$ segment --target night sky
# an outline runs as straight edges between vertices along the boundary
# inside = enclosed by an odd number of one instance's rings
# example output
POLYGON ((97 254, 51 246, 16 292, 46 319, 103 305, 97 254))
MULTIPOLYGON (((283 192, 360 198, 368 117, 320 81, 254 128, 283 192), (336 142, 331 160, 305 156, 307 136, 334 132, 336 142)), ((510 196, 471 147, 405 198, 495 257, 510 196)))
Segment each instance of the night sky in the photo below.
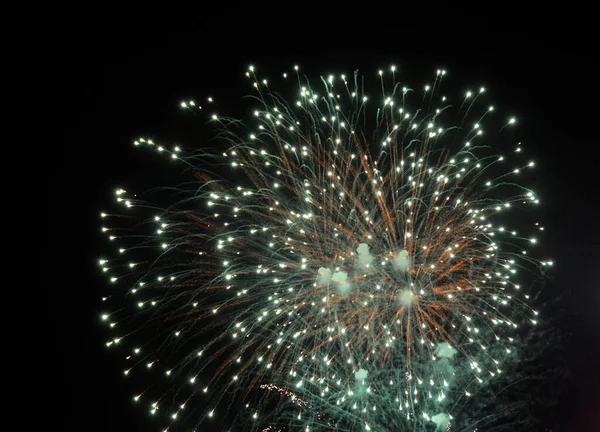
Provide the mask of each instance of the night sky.
POLYGON ((49 197, 53 211, 49 221, 53 233, 61 232, 64 251, 55 257, 65 285, 48 300, 54 326, 48 327, 56 366, 51 385, 61 396, 46 395, 56 407, 52 414, 61 431, 157 431, 146 410, 131 404, 132 391, 122 377, 123 359, 104 348, 108 333, 99 321, 100 299, 109 288, 96 260, 111 248, 100 233, 99 212, 108 208, 116 185, 134 191, 160 185, 168 176, 164 161, 131 145, 138 136, 160 137, 163 142, 192 146, 211 135, 202 118, 193 119, 179 108, 180 101, 214 96, 226 113, 240 114, 240 97, 251 92, 243 72, 249 64, 256 64, 265 75, 274 78, 297 63, 308 73, 350 72, 356 69, 369 76, 392 64, 410 72, 414 86, 430 81, 438 66, 449 70, 446 91, 485 84, 491 101, 503 112, 515 112, 524 142, 539 165, 537 190, 543 203, 538 217, 547 229, 543 246, 555 260, 552 280, 545 286, 545 300, 554 302, 551 310, 564 337, 548 336, 547 344, 564 341, 565 378, 557 379, 555 389, 561 393, 557 405, 548 409, 547 417, 558 421, 564 431, 600 431, 600 284, 598 275, 600 260, 599 138, 598 119, 598 76, 591 27, 573 23, 573 30, 540 22, 536 29, 517 23, 504 22, 497 30, 489 26, 436 29, 432 26, 409 28, 404 24, 386 34, 340 28, 312 36, 309 29, 288 34, 284 28, 249 26, 240 30, 223 14, 198 27, 176 32, 134 22, 129 29, 111 24, 66 26, 52 48, 55 98, 49 109, 59 117, 61 139, 51 156, 56 157, 49 197), (235 39, 227 33, 238 30, 235 39))

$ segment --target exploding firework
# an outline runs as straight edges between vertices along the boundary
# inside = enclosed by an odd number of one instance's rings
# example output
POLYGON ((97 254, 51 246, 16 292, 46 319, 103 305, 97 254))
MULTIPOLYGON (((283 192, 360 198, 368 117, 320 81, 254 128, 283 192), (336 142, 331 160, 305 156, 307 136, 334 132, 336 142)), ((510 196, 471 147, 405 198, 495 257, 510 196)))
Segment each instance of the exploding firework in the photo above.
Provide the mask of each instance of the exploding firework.
MULTIPOLYGON (((506 388, 518 366, 525 333, 532 335, 538 318, 524 286, 531 274, 553 264, 530 253, 542 226, 527 221, 523 209, 540 204, 535 192, 519 183, 535 167, 513 135, 516 119, 499 114, 485 101, 484 88, 447 98, 440 92, 447 72, 438 69, 432 84, 414 90, 401 84, 395 68, 378 74, 376 94, 367 95, 360 74, 323 77, 317 87, 297 71, 283 75, 284 89, 294 88, 294 95, 286 99, 250 68, 246 75, 255 88, 250 120, 237 120, 210 113, 210 120, 218 126, 215 148, 202 147, 186 153, 178 147, 170 149, 149 139, 137 139, 134 145, 153 148, 186 169, 189 182, 161 189, 153 200, 118 189, 115 196, 123 211, 102 213, 103 229, 117 248, 116 258, 99 260, 114 285, 102 316, 114 333, 107 346, 126 347, 127 375, 146 374, 134 399, 147 404, 152 414, 166 414, 167 431, 214 421, 224 430, 342 430, 346 431, 467 430, 497 420, 511 410, 490 404, 499 388, 506 388)), ((199 115, 206 110, 191 101, 182 103, 184 109, 199 115)))

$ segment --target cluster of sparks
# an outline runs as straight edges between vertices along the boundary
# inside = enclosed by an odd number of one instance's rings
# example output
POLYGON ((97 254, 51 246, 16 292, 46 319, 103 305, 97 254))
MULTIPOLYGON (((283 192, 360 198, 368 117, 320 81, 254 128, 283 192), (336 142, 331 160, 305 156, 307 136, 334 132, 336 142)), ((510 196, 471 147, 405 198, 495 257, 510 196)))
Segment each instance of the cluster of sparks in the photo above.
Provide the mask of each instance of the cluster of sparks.
MULTIPOLYGON (((511 141, 515 118, 504 118, 483 102, 485 90, 469 91, 454 99, 440 94, 446 72, 438 69, 432 84, 415 91, 399 83, 395 67, 380 74, 381 93, 372 102, 356 75, 322 77, 319 92, 298 71, 282 77, 298 86, 297 100, 289 103, 251 68, 246 73, 256 92, 253 120, 245 122, 210 114, 219 128, 217 149, 203 147, 189 153, 140 138, 134 145, 154 148, 191 171, 195 181, 164 190, 172 201, 159 207, 118 188, 115 195, 125 211, 102 213, 103 230, 117 246, 117 258, 99 260, 116 292, 102 300, 115 306, 101 315, 115 333, 107 346, 128 344, 126 376, 138 369, 164 368, 134 398, 148 403, 151 413, 168 412, 170 431, 180 424, 195 424, 233 416, 241 430, 462 430, 477 413, 471 400, 483 394, 516 364, 520 326, 536 325, 539 313, 528 305, 529 294, 520 286, 519 274, 553 265, 551 261, 534 259, 530 251, 544 227, 519 222, 523 209, 540 203, 534 191, 518 184, 523 171, 536 169, 519 142, 511 141), (142 222, 134 227, 121 225, 133 218, 142 222)), ((181 105, 195 114, 205 111, 191 100, 181 105)))

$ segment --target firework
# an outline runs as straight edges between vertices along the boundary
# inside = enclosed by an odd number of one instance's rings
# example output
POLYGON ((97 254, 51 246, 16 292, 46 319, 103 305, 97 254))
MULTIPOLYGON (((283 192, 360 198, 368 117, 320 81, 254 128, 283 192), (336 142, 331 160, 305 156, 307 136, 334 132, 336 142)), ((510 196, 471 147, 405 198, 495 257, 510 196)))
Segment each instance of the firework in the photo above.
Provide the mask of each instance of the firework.
MULTIPOLYGON (((539 320, 524 286, 527 271, 542 270, 553 262, 533 257, 541 225, 527 222, 523 209, 540 204, 536 193, 520 183, 536 166, 513 136, 516 119, 499 114, 486 102, 483 88, 446 98, 440 91, 447 72, 438 69, 432 83, 413 90, 400 82, 396 68, 378 73, 376 94, 367 94, 359 74, 323 77, 317 86, 296 70, 282 76, 282 89, 295 91, 289 99, 274 91, 251 67, 246 74, 256 91, 248 121, 208 114, 218 128, 214 148, 202 147, 187 153, 143 138, 135 141, 136 146, 153 148, 186 169, 190 182, 161 190, 152 200, 117 189, 116 197, 123 210, 103 214, 103 229, 119 250, 115 258, 99 260, 113 285, 102 316, 115 334, 106 345, 126 347, 127 374, 149 374, 134 400, 147 404, 152 414, 167 414, 167 429, 212 422, 243 430, 465 430, 503 416, 502 410, 488 408, 498 385, 505 385, 517 369, 524 332, 530 333, 539 320)), ((181 107, 199 115, 214 105, 210 98, 204 108, 189 100, 181 107)))

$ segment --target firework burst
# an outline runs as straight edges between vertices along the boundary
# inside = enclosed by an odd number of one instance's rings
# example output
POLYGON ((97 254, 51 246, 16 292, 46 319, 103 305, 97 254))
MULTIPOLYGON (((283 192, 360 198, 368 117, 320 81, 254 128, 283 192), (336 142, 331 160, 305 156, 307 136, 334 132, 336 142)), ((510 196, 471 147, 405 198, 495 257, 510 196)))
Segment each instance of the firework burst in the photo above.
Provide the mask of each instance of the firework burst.
MULTIPOLYGON (((211 421, 246 430, 465 430, 502 414, 485 411, 497 382, 503 383, 518 365, 522 328, 536 327, 538 313, 528 303, 526 271, 542 270, 553 262, 534 258, 528 253, 542 227, 525 221, 522 209, 540 204, 534 191, 520 184, 520 178, 535 166, 512 135, 516 120, 498 113, 484 101, 484 88, 445 98, 440 91, 447 72, 438 69, 432 84, 413 90, 400 83, 395 68, 380 73, 378 94, 366 94, 359 74, 323 77, 317 87, 297 72, 282 76, 298 91, 288 101, 250 68, 246 75, 255 88, 251 121, 242 121, 210 114, 211 121, 219 125, 215 149, 205 147, 186 153, 177 147, 170 149, 149 139, 138 139, 134 145, 153 148, 187 169, 191 182, 161 190, 153 201, 116 190, 117 199, 125 211, 103 213, 104 231, 118 248, 117 258, 99 260, 114 286, 102 317, 115 333, 107 345, 126 345, 127 375, 144 368, 150 376, 134 400, 146 401, 152 413, 168 413, 169 429, 211 421)), ((190 100, 181 106, 199 115, 206 110, 190 100)))

